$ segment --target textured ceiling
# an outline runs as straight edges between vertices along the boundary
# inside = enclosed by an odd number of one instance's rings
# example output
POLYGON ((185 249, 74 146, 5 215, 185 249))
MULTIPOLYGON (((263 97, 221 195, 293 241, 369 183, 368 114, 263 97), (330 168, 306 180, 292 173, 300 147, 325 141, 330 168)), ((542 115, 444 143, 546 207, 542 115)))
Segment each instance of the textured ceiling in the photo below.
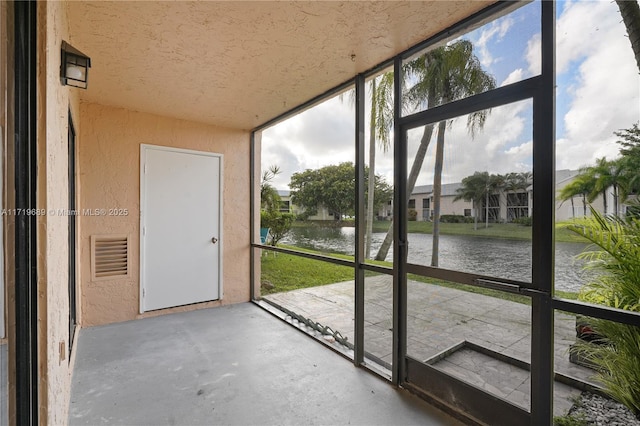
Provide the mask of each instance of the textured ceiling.
POLYGON ((68 2, 71 44, 92 58, 92 67, 89 74, 89 88, 80 94, 87 101, 234 128, 250 129, 332 88, 485 7, 494 1, 361 2, 117 2, 68 2))

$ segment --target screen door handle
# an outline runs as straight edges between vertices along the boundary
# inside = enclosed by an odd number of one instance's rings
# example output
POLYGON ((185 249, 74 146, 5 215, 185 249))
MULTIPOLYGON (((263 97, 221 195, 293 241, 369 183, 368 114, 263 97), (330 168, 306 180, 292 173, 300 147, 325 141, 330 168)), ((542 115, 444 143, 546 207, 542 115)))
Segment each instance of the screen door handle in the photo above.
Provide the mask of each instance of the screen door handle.
POLYGON ((212 241, 213 244, 216 244, 218 240, 216 237, 212 237, 211 241, 212 241))

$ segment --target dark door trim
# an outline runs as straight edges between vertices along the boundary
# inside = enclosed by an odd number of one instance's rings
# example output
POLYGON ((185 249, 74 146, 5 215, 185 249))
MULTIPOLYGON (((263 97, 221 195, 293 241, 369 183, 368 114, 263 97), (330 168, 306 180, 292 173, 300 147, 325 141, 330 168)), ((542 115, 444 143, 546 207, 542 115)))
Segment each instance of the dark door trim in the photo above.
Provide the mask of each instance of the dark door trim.
POLYGON ((68 281, 69 293, 69 340, 68 351, 70 356, 74 341, 74 335, 77 323, 76 288, 76 237, 77 233, 76 196, 76 134, 70 109, 69 111, 68 124, 68 228, 68 255, 69 277, 68 281))
POLYGON ((37 28, 36 23, 37 3, 33 0, 23 2, 14 2, 14 40, 15 70, 14 74, 15 104, 15 205, 17 213, 15 227, 15 324, 16 398, 16 424, 25 425, 38 425, 38 385, 37 304, 37 242, 36 238, 37 216, 28 212, 36 208, 36 164, 36 70, 37 28))

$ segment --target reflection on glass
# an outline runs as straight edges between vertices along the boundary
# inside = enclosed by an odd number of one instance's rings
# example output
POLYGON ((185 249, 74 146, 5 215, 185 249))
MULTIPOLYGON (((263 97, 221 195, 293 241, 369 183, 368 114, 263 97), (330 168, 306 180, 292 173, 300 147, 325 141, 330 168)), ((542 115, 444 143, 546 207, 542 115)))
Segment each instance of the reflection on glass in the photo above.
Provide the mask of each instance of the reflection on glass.
POLYGON ((538 75, 540 71, 541 50, 540 45, 540 2, 532 2, 465 34, 454 36, 439 46, 431 47, 409 59, 403 64, 404 98, 403 113, 409 114, 461 99, 538 75))
POLYGON ((528 100, 478 112, 448 121, 413 129, 408 134, 408 162, 411 166, 408 185, 409 197, 409 246, 408 261, 412 263, 492 276, 526 281, 531 279, 531 255, 532 169, 532 130, 531 126, 532 102, 528 100))

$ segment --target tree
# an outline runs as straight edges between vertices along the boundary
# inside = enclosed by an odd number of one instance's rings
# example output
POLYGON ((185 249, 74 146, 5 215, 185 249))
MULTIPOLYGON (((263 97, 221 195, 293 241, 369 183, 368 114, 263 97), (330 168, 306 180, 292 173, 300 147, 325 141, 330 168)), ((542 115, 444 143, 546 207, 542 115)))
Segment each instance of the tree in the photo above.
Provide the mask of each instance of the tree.
POLYGON ((279 166, 273 165, 263 172, 262 176, 260 189, 261 205, 262 209, 269 211, 277 211, 280 205, 281 199, 275 187, 271 185, 272 180, 281 172, 279 166))
POLYGON ((280 167, 273 165, 263 172, 260 189, 261 201, 261 217, 260 224, 261 228, 269 228, 270 243, 273 247, 282 239, 291 228, 292 224, 295 219, 295 214, 279 212, 281 199, 276 189, 271 183, 274 178, 280 173, 280 167))
POLYGON ((369 166, 367 192, 367 212, 365 242, 365 252, 364 257, 369 259, 370 255, 374 215, 377 210, 375 207, 375 163, 376 141, 385 153, 388 150, 390 143, 389 133, 393 123, 393 72, 388 72, 371 80, 371 106, 369 150, 369 166))
MULTIPOLYGON (((403 76, 406 81, 418 81, 406 92, 405 97, 410 107, 426 106, 430 108, 492 89, 496 87, 495 79, 482 69, 480 62, 473 52, 473 44, 467 40, 461 40, 454 43, 434 49, 420 56, 405 66, 403 76)), ((434 173, 433 196, 434 201, 432 266, 438 266, 439 238, 439 225, 441 197, 441 178, 443 163, 445 134, 447 122, 443 121, 438 124, 434 173)), ((407 194, 412 193, 423 163, 435 126, 431 124, 425 127, 407 182, 407 194)), ((468 115, 467 127, 473 137, 477 129, 483 127, 488 111, 479 111, 468 115)), ((377 261, 385 259, 393 239, 392 224, 376 257, 377 261)))
POLYGON ((582 197, 583 211, 583 216, 587 216, 587 195, 592 191, 593 183, 589 176, 582 174, 578 174, 572 182, 563 187, 558 197, 561 201, 571 200, 572 212, 572 216, 575 217, 574 202, 573 197, 580 195, 582 197))
POLYGON ((570 198, 573 208, 573 197, 579 195, 583 197, 583 216, 587 215, 587 202, 592 203, 600 194, 603 198, 603 207, 605 216, 608 210, 607 192, 611 187, 614 200, 614 215, 619 216, 619 204, 626 201, 630 195, 640 193, 640 129, 637 122, 630 128, 613 133, 623 139, 616 141, 621 147, 620 151, 621 157, 611 162, 604 157, 597 159, 595 165, 582 168, 574 181, 563 188, 558 197, 564 201, 570 198))
POLYGON ((461 185, 456 191, 457 195, 455 196, 454 201, 462 199, 466 201, 471 201, 474 209, 474 230, 477 230, 477 226, 480 207, 484 198, 487 194, 490 180, 490 176, 488 172, 475 172, 473 175, 463 178, 461 185))
POLYGON ((625 176, 623 172, 622 162, 616 160, 612 161, 608 161, 604 156, 596 160, 596 165, 586 168, 585 173, 592 179, 593 187, 587 198, 590 203, 592 202, 601 194, 603 198, 604 208, 604 214, 607 215, 607 189, 612 187, 614 200, 614 215, 619 216, 619 202, 620 192, 626 193, 626 187, 625 176))
POLYGON ((504 179, 503 188, 506 191, 510 191, 514 192, 521 191, 526 191, 532 183, 532 178, 533 176, 531 172, 521 172, 519 173, 513 172, 503 175, 504 179))
MULTIPOLYGON (((367 187, 367 196, 365 240, 365 252, 364 257, 369 259, 372 239, 373 222, 376 210, 374 201, 375 195, 374 183, 375 181, 375 166, 376 148, 377 144, 385 153, 388 149, 390 144, 389 134, 393 124, 393 89, 394 85, 393 72, 388 72, 371 79, 369 86, 369 92, 371 97, 371 101, 369 135, 369 159, 367 187)), ((352 95, 351 99, 352 101, 356 98, 352 95)), ((354 91, 350 92, 355 95, 354 91)))
MULTIPOLYGON (((579 224, 569 226, 569 229, 590 241, 595 249, 579 255, 588 261, 587 266, 600 274, 591 274, 592 278, 580 291, 579 300, 607 306, 611 308, 640 312, 640 222, 637 218, 620 218, 613 216, 602 216, 592 208, 592 217, 579 224)), ((608 394, 628 407, 639 417, 640 413, 640 328, 636 326, 603 319, 590 317, 589 324, 594 343, 579 340, 571 350, 580 354, 596 367, 597 377, 608 394)))
POLYGON ((620 159, 623 169, 627 186, 622 198, 626 198, 631 194, 640 195, 640 129, 637 122, 630 128, 624 129, 613 134, 623 139, 616 141, 621 147, 620 151, 621 157, 620 159))
POLYGON ((279 241, 284 238, 291 228, 295 219, 295 215, 291 213, 282 213, 278 211, 271 211, 261 210, 261 227, 269 228, 269 234, 268 232, 269 241, 265 242, 275 247, 279 241))
MULTIPOLYGON (((526 193, 531 185, 533 176, 531 172, 512 172, 505 174, 502 178, 501 189, 505 196, 505 203, 507 206, 507 221, 518 219, 522 217, 519 212, 513 212, 510 217, 509 209, 510 206, 509 201, 509 195, 514 193, 517 198, 519 193, 526 193)), ((522 206, 519 199, 517 199, 518 207, 522 206)), ((527 216, 528 218, 528 211, 527 216)))
POLYGON ((623 0, 615 0, 618 6, 629 37, 639 71, 640 71, 640 6, 637 1, 623 0))
MULTIPOLYGON (((305 209, 305 214, 312 215, 316 213, 319 206, 323 206, 335 214, 337 221, 346 215, 353 215, 355 210, 355 201, 354 197, 355 187, 355 168, 352 162, 345 162, 338 165, 332 165, 313 170, 308 169, 303 172, 294 173, 289 184, 291 191, 291 198, 293 203, 305 209)), ((373 208, 377 207, 391 199, 392 189, 381 176, 376 176, 374 180, 374 197, 376 201, 373 208)), ((364 174, 368 172, 367 167, 364 174)))

